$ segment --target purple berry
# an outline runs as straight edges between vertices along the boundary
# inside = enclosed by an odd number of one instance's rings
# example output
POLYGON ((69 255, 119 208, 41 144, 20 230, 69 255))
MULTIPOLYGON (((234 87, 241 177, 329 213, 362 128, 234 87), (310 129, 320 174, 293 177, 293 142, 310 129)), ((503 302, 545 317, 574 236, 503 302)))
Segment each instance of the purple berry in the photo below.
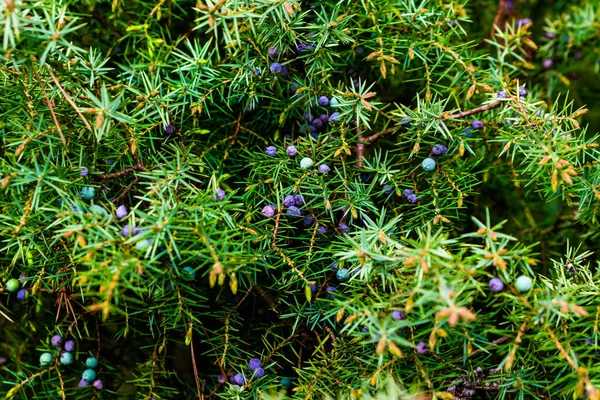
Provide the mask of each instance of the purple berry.
POLYGON ((119 232, 122 236, 133 236, 139 234, 137 233, 141 233, 141 231, 136 228, 136 227, 132 225, 126 224, 123 229, 119 232))
POLYGON ((527 91, 524 86, 520 86, 519 89, 519 94, 521 97, 525 97, 527 95, 527 91))
POLYGON ((338 226, 339 231, 342 233, 348 233, 349 229, 348 225, 344 223, 340 223, 338 226))
POLYGON ((506 91, 499 91, 497 94, 497 98, 507 98, 507 95, 506 91))
POLYGON ((326 96, 321 96, 318 98, 318 102, 321 106, 326 107, 329 103, 329 98, 326 96))
POLYGON ((551 67, 553 65, 553 61, 551 59, 547 59, 543 61, 543 67, 547 69, 551 67))
POLYGON ((297 53, 298 52, 303 52, 307 50, 310 50, 312 47, 304 43, 301 43, 296 46, 297 53))
POLYGON ((281 76, 283 77, 287 76, 289 72, 287 68, 286 67, 282 67, 280 73, 281 76))
POLYGON ((51 339, 51 343, 52 345, 57 347, 61 345, 63 341, 63 338, 59 335, 54 335, 51 339))
POLYGON ((410 195, 406 197, 406 199, 409 203, 413 204, 417 202, 418 199, 416 195, 412 194, 414 195, 410 195))
POLYGON ((128 211, 126 207, 127 206, 122 205, 118 207, 115 213, 116 217, 120 219, 124 218, 128 215, 128 211))
POLYGON ((428 348, 426 343, 424 342, 419 342, 417 346, 417 352, 420 354, 424 354, 428 353, 428 348))
POLYGON ((288 146, 286 150, 286 154, 291 157, 295 157, 297 154, 297 150, 295 146, 291 145, 289 146, 288 146))
POLYGON ((261 212, 263 215, 269 218, 274 216, 275 212, 275 208, 274 207, 269 205, 264 207, 263 208, 261 212))
POLYGON ((270 58, 276 58, 278 55, 278 51, 277 47, 269 47, 268 50, 268 54, 270 58))
POLYGON ((411 125, 411 124, 410 120, 408 116, 404 116, 401 121, 401 125, 405 127, 410 127, 411 125))
POLYGON ((98 390, 101 390, 103 387, 102 381, 98 379, 97 379, 93 381, 93 387, 98 390))
POLYGON ((340 117, 340 113, 338 112, 333 112, 329 117, 328 122, 331 124, 335 123, 339 118, 340 117))
POLYGON ((313 126, 318 129, 322 128, 323 124, 323 121, 319 118, 317 118, 312 121, 312 126, 313 126))
POLYGON ((314 293, 317 291, 317 286, 316 284, 312 284, 310 285, 309 285, 311 292, 314 293))
POLYGON ((75 342, 71 340, 67 341, 66 341, 64 345, 64 350, 68 352, 70 352, 74 350, 75 346, 75 342))
POLYGON ((321 114, 319 118, 323 123, 327 123, 329 119, 329 116, 326 114, 321 114))
POLYGON ((252 358, 248 363, 249 368, 253 371, 260 367, 261 367, 261 363, 260 359, 256 358, 252 358))
POLYGON ((330 167, 325 164, 320 164, 318 167, 318 172, 323 173, 327 173, 331 171, 330 167))
POLYGON ((472 128, 478 130, 483 128, 484 124, 481 120, 474 120, 472 123, 472 128))
POLYGON ((107 162, 110 166, 111 165, 114 163, 114 159, 108 159, 107 162))
POLYGON ((274 146, 268 146, 265 151, 265 154, 272 157, 275 157, 277 150, 278 149, 274 146))
POLYGON ((489 286, 492 291, 495 292, 500 292, 503 290, 504 286, 504 284, 501 279, 497 278, 492 278, 489 282, 489 286))
POLYGON ((333 263, 330 268, 332 268, 330 269, 336 271, 338 270, 338 266, 337 263, 333 263))
POLYGON ((309 216, 306 216, 303 222, 304 226, 307 227, 313 224, 315 221, 314 217, 311 215, 307 215, 309 216))
POLYGON ((273 73, 277 73, 281 72, 282 68, 283 68, 281 64, 276 62, 275 62, 271 64, 269 68, 272 74, 273 73))
POLYGON ((288 195, 284 197, 283 204, 287 207, 293 206, 296 204, 295 199, 296 198, 292 195, 288 195))
POLYGON ((219 188, 217 190, 215 195, 213 195, 213 200, 216 201, 218 200, 221 201, 225 198, 226 194, 224 190, 219 188))
POLYGON ((89 172, 88 168, 84 166, 80 167, 81 169, 80 176, 83 177, 87 176, 89 172))
POLYGON ((382 190, 384 194, 388 195, 392 193, 394 189, 393 186, 386 184, 387 185, 383 185, 382 190))
POLYGON ((294 216, 301 216, 302 214, 302 213, 298 208, 294 206, 290 206, 286 212, 286 214, 294 216))
POLYGON ((263 368, 259 367, 254 370, 256 379, 257 378, 260 378, 264 376, 265 374, 265 372, 263 368))
POLYGON ((556 34, 555 34, 551 32, 547 32, 546 31, 545 36, 547 39, 552 39, 556 38, 556 34))
POLYGON ((20 289, 17 293, 17 300, 22 301, 23 301, 27 298, 27 294, 28 294, 26 289, 20 289))
POLYGON ((400 310, 393 310, 391 314, 393 319, 396 320, 404 320, 405 318, 405 317, 404 313, 400 310))
POLYGON ((241 386, 244 384, 245 380, 244 376, 241 374, 237 374, 233 376, 233 382, 241 386))
POLYGON ((413 190, 409 189, 405 189, 403 192, 403 196, 406 197, 413 195, 414 195, 414 194, 413 190))
POLYGON ((173 133, 174 129, 174 126, 172 124, 168 124, 164 126, 163 131, 165 134, 169 134, 173 133))
POLYGON ((434 155, 442 155, 446 154, 448 150, 447 147, 441 144, 436 144, 432 147, 431 152, 434 155))
POLYGON ((82 378, 78 384, 79 387, 85 387, 89 386, 89 382, 87 380, 83 379, 82 378))
POLYGON ((327 292, 330 299, 334 299, 335 297, 335 293, 337 290, 336 288, 332 286, 328 286, 326 289, 326 293, 327 292))
POLYGON ((532 23, 532 20, 528 18, 524 18, 522 19, 518 19, 515 24, 516 27, 519 28, 523 27, 532 23))
POLYGON ((294 196, 295 205, 297 206, 301 206, 304 205, 304 201, 302 195, 299 194, 294 196))
POLYGON ((327 228, 324 226, 322 225, 318 227, 317 232, 322 235, 323 235, 327 233, 327 228))
POLYGON ((219 383, 224 383, 226 381, 226 377, 223 375, 219 375, 217 378, 219 383))

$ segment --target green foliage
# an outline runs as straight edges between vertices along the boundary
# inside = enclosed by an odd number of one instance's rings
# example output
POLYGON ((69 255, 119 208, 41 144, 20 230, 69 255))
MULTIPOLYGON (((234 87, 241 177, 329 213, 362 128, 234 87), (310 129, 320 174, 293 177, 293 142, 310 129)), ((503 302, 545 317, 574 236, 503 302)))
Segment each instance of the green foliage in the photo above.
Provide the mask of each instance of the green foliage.
POLYGON ((277 399, 289 398, 450 399, 600 398, 598 317, 600 313, 598 260, 600 189, 597 99, 600 45, 598 0, 570 2, 525 1, 518 10, 500 7, 495 1, 380 0, 299 2, 288 0, 148 1, 0 0, 0 23, 4 27, 0 70, 0 395, 10 398, 277 399), (60 364, 62 349, 51 344, 53 334, 76 342, 71 365, 60 364), (94 373, 102 383, 79 387, 87 358, 98 358, 94 373), (520 293, 515 284, 519 276, 531 277, 534 288, 520 293), (265 376, 249 370, 248 360, 259 357, 265 376), (502 279, 505 289, 495 294, 487 284, 494 277, 502 279), (535 15, 532 25, 515 21, 520 14, 535 15), (447 154, 433 154, 434 144, 448 146, 447 154), (435 158, 435 166, 421 166, 426 157, 435 158), (327 107, 317 103, 320 95, 331 99, 327 107), (241 386, 229 382, 237 373, 244 382, 241 386), (472 121, 483 120, 483 129, 474 129, 472 121), (265 154, 267 146, 276 146, 275 155, 265 154), (127 216, 114 214, 124 204, 127 216), (315 164, 299 166, 308 156, 315 164), (285 154, 291 144, 298 155, 285 154))

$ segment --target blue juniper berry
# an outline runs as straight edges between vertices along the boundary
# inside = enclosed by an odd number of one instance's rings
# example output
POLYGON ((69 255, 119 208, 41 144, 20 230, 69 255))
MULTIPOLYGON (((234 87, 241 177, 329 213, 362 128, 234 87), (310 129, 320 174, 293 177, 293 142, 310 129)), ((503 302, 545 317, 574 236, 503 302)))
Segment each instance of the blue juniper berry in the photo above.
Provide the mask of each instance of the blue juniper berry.
POLYGON ((128 211, 126 207, 127 206, 122 205, 118 207, 115 213, 116 217, 120 219, 124 218, 128 215, 128 211))
POLYGON ((321 96, 318 98, 318 102, 321 106, 326 107, 328 104, 329 106, 329 98, 326 96, 321 96))
POLYGON ((306 216, 303 222, 304 226, 307 227, 313 224, 315 221, 314 217, 311 215, 307 215, 309 216, 306 216))
POLYGON ((163 131, 165 134, 169 134, 173 133, 174 129, 174 126, 172 124, 168 124, 164 126, 163 131))
POLYGON ((414 195, 414 194, 413 190, 409 189, 405 189, 403 192, 403 196, 406 197, 413 195, 414 195))
POLYGON ((328 122, 331 124, 335 123, 339 118, 340 117, 340 113, 339 112, 335 112, 331 114, 328 119, 328 122))
POLYGON ((408 116, 404 116, 401 121, 401 125, 404 127, 410 127, 412 123, 410 122, 410 118, 408 116))
POLYGON ((413 195, 406 196, 406 200, 410 203, 413 204, 417 202, 418 198, 416 195, 412 194, 413 195))
POLYGON ((20 289, 17 293, 17 300, 22 301, 26 300, 28 293, 26 289, 20 289))
POLYGON ((317 228, 317 233, 321 235, 323 235, 327 233, 327 228, 325 226, 321 225, 317 228))
POLYGON ((97 358, 93 357, 88 357, 85 362, 86 366, 89 368, 95 368, 98 366, 98 362, 97 358))
POLYGON ((265 154, 272 157, 275 157, 277 150, 278 149, 274 146, 268 146, 265 150, 265 154))
POLYGON ((65 342, 64 346, 64 350, 70 352, 74 350, 75 346, 75 342, 73 340, 69 340, 65 342))
POLYGON ((313 160, 307 156, 300 161, 300 167, 304 169, 305 169, 309 168, 313 166, 313 160))
POLYGON ((273 73, 279 73, 282 69, 283 68, 281 64, 277 62, 275 62, 271 64, 269 68, 272 74, 273 73))
POLYGON ((135 226, 128 224, 127 223, 119 233, 120 235, 125 236, 134 236, 142 232, 142 230, 138 230, 135 226))
POLYGON ((72 364, 73 360, 73 357, 71 353, 69 352, 62 352, 60 356, 60 363, 63 365, 68 365, 72 364))
POLYGON ((507 92, 503 90, 498 92, 496 97, 499 98, 503 98, 501 99, 507 98, 507 92))
POLYGON ((263 368, 259 367, 254 370, 254 375, 256 378, 260 378, 264 376, 265 374, 265 372, 263 368))
POLYGON ((284 77, 288 75, 289 72, 287 68, 282 66, 282 67, 279 73, 280 73, 280 76, 284 77))
POLYGON ((319 117, 324 124, 328 122, 329 118, 330 117, 326 114, 321 114, 319 117))
POLYGON ((297 206, 301 206, 304 205, 304 201, 302 195, 300 194, 298 194, 294 196, 295 205, 297 206))
POLYGON ((500 292, 503 290, 504 286, 504 285, 501 279, 497 278, 492 278, 489 282, 488 284, 490 288, 493 292, 500 292))
POLYGON ((226 379, 226 377, 225 376, 221 374, 221 376, 220 374, 217 378, 219 383, 224 383, 226 379))
POLYGON ((85 370, 84 370, 82 374, 82 379, 85 379, 86 381, 90 382, 94 381, 96 377, 96 373, 93 369, 89 368, 85 370))
POLYGON ((101 380, 97 379, 93 381, 93 387, 97 390, 101 390, 103 388, 103 384, 101 380))
POLYGON ((435 160, 429 157, 423 160, 421 165, 423 169, 424 170, 428 172, 433 171, 435 168, 436 164, 435 160))
POLYGON ((393 310, 391 314, 392 318, 395 320, 403 320, 405 319, 405 315, 404 315, 403 311, 399 310, 393 310))
POLYGON ((336 277, 340 282, 344 282, 349 280, 350 276, 350 272, 348 269, 344 268, 340 269, 338 269, 336 273, 336 277))
POLYGON ((286 148, 286 154, 291 157, 295 157, 297 154, 297 150, 295 146, 291 145, 286 148))
POLYGON ((319 118, 315 118, 312 122, 312 126, 313 126, 317 129, 319 129, 323 127, 323 121, 319 118))
POLYGON ((243 375, 241 374, 237 374, 233 376, 233 379, 235 383, 241 386, 244 385, 245 379, 243 375))
POLYGON ((427 354, 428 352, 428 348, 426 343, 424 342, 419 342, 417 346, 417 352, 420 354, 427 354))
POLYGON ((431 152, 432 154, 437 156, 446 154, 448 150, 447 147, 441 144, 436 144, 432 147, 431 152))
POLYGON ((270 58, 274 58, 278 56, 278 52, 277 47, 269 47, 268 50, 268 54, 270 58))
POLYGON ((89 172, 88 168, 84 166, 82 166, 81 169, 80 176, 83 177, 87 176, 89 172))
POLYGON ((283 201, 283 204, 287 207, 293 206, 296 205, 295 198, 293 195, 286 195, 283 201))
POLYGON ((213 196, 213 200, 216 201, 218 200, 221 201, 225 198, 226 194, 226 193, 223 189, 219 188, 213 196))
POLYGON ((519 89, 519 94, 521 97, 525 97, 527 95, 527 91, 525 87, 524 86, 520 86, 519 89))
POLYGON ((523 19, 518 19, 515 24, 516 27, 519 28, 523 27, 532 23, 532 20, 528 18, 521 18, 523 19))
POLYGON ((318 171, 321 173, 327 173, 331 171, 330 167, 325 164, 320 164, 318 167, 318 171))
POLYGON ((392 193, 394 189, 393 186, 386 184, 387 185, 383 185, 382 190, 384 194, 388 195, 392 193))
POLYGON ((338 226, 339 231, 342 233, 347 233, 349 232, 349 228, 347 224, 342 222, 338 226))
POLYGON ((87 380, 83 379, 81 379, 78 384, 78 387, 85 387, 89 386, 89 382, 87 380))
POLYGON ((483 128, 484 124, 481 120, 474 120, 472 123, 472 128, 478 130, 483 128))
POLYGON ((51 344, 56 347, 60 346, 62 344, 63 340, 62 336, 58 335, 53 335, 51 339, 51 344))
POLYGON ((336 288, 332 286, 328 286, 326 289, 326 293, 327 292, 330 299, 334 299, 335 297, 335 293, 337 290, 336 288))
POLYGON ((317 291, 317 286, 316 284, 312 284, 310 285, 309 285, 311 292, 314 293, 317 291))
POLYGON ((336 271, 338 270, 338 266, 337 263, 333 263, 330 268, 332 268, 330 269, 336 271))
POLYGON ((261 367, 261 363, 260 359, 256 358, 253 358, 249 360, 248 365, 250 369, 251 370, 253 371, 258 368, 261 367))
POLYGON ((301 216, 302 214, 302 212, 295 206, 290 206, 286 212, 286 214, 294 216, 301 216))

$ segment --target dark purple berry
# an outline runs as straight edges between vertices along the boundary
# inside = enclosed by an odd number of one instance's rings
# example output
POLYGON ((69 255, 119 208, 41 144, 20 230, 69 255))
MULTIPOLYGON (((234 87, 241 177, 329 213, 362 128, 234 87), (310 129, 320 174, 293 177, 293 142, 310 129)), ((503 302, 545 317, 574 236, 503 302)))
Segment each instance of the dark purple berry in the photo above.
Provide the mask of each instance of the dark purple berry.
POLYGON ((401 125, 405 127, 410 127, 411 125, 411 124, 410 120, 408 116, 404 116, 401 121, 401 125))
POLYGON ((274 146, 268 146, 265 151, 265 154, 269 155, 267 156, 275 157, 277 150, 278 149, 274 146))
POLYGON ((322 96, 318 98, 318 103, 322 106, 326 107, 329 103, 329 98, 326 96, 322 96))
POLYGON ((331 171, 330 167, 325 164, 320 164, 317 169, 318 169, 318 172, 323 173, 327 173, 331 171))
POLYGON ((332 286, 328 286, 326 289, 326 293, 327 292, 330 299, 334 299, 335 297, 335 293, 337 290, 336 288, 332 286))
POLYGON ((315 221, 314 217, 311 215, 307 215, 309 216, 306 216, 303 222, 305 227, 307 227, 313 224, 315 221))
POLYGON ((329 117, 328 122, 331 124, 335 123, 339 118, 340 117, 340 113, 338 112, 333 112, 329 117))
POLYGON ((25 289, 20 289, 17 293, 17 300, 22 301, 23 301, 27 298, 28 294, 27 290, 25 289))
POLYGON ((393 319, 396 320, 404 320, 405 318, 405 317, 404 313, 400 310, 393 310, 391 314, 393 319))
POLYGON ((504 284, 501 279, 497 278, 492 278, 489 282, 489 284, 488 284, 490 288, 493 292, 500 292, 503 290, 504 286, 504 284))
POLYGON ((323 235, 327 233, 327 228, 324 226, 322 225, 318 227, 317 232, 322 235, 323 235))
POLYGON ((276 47, 269 47, 268 50, 268 54, 270 58, 274 58, 278 56, 278 51, 276 47))
POLYGON ((478 130, 483 128, 484 124, 481 120, 474 120, 472 123, 472 128, 478 130))
POLYGON ((297 206, 301 206, 304 205, 304 201, 302 195, 299 194, 294 196, 295 205, 297 206))
POLYGON ((256 358, 252 358, 248 363, 249 368, 253 371, 258 368, 261 367, 261 363, 260 359, 256 358))
POLYGON ((392 193, 394 189, 394 187, 390 185, 386 184, 387 185, 383 185, 382 190, 384 194, 388 195, 392 193))
POLYGON ((71 340, 67 341, 66 341, 64 345, 64 350, 68 352, 70 352, 74 350, 75 346, 75 342, 71 340))
POLYGON ((338 226, 339 231, 342 233, 348 233, 349 229, 348 225, 344 223, 340 223, 338 226))
POLYGON ((302 213, 298 208, 294 206, 290 206, 286 212, 286 214, 294 216, 301 216, 302 214, 302 213))
POLYGON ((269 205, 264 207, 261 212, 264 216, 269 217, 269 218, 274 216, 275 212, 275 208, 274 207, 269 205))
POLYGON ((309 285, 311 292, 314 293, 317 291, 317 286, 316 284, 312 284, 310 285, 309 285))
POLYGON ((85 387, 89 386, 89 382, 87 380, 83 379, 82 378, 78 384, 79 387, 85 387))
POLYGON ((59 335, 53 335, 51 339, 51 344, 56 347, 60 346, 62 344, 63 340, 63 338, 59 335))
POLYGON ((288 146, 286 150, 286 154, 291 157, 293 157, 297 155, 297 150, 295 146, 291 145, 289 146, 288 146))
POLYGON ((525 97, 527 95, 527 91, 524 86, 520 86, 519 89, 519 94, 521 97, 525 97))
POLYGON ((426 343, 424 342, 419 342, 417 346, 417 352, 420 354, 424 354, 428 353, 428 348, 426 343))
POLYGON ((241 374, 237 374, 233 376, 233 381, 237 384, 241 386, 244 384, 245 380, 244 376, 241 374))
POLYGON ((173 133, 174 129, 174 126, 172 124, 168 124, 164 126, 163 131, 165 134, 169 134, 173 133))
POLYGON ((497 98, 507 98, 507 95, 506 91, 499 91, 497 94, 497 98))
POLYGON ((269 68, 272 74, 273 73, 277 73, 281 72, 282 68, 283 68, 281 64, 276 62, 275 62, 271 64, 269 68))
POLYGON ((432 147, 431 152, 434 155, 442 155, 446 154, 448 150, 447 147, 441 144, 436 144, 432 147))
POLYGON ((284 197, 283 204, 287 207, 293 206, 297 203, 295 203, 295 199, 293 195, 288 195, 284 197))
POLYGON ((93 387, 98 390, 101 390, 103 388, 103 384, 101 380, 97 379, 93 381, 93 387))
POLYGON ((406 197, 406 199, 409 203, 413 204, 417 202, 418 199, 416 195, 412 194, 414 195, 410 195, 406 197))
POLYGON ((263 368, 259 367, 254 370, 255 376, 256 378, 260 378, 264 376, 265 374, 265 372, 263 368))

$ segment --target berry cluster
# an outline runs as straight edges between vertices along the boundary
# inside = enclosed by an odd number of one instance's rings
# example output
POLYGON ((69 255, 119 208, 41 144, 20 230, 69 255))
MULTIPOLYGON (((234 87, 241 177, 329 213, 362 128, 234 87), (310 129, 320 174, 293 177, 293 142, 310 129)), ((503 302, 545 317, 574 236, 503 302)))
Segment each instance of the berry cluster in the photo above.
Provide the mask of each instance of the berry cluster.
MULTIPOLYGON (((261 360, 258 358, 253 358, 249 360, 248 365, 249 369, 253 372, 253 377, 259 379, 257 378, 262 378, 265 374, 265 372, 261 365, 261 360)), ((240 388, 247 383, 246 382, 248 375, 244 373, 236 373, 229 376, 229 382, 233 384, 236 389, 240 388)), ((218 378, 219 383, 224 383, 226 379, 224 375, 220 375, 218 378)))

